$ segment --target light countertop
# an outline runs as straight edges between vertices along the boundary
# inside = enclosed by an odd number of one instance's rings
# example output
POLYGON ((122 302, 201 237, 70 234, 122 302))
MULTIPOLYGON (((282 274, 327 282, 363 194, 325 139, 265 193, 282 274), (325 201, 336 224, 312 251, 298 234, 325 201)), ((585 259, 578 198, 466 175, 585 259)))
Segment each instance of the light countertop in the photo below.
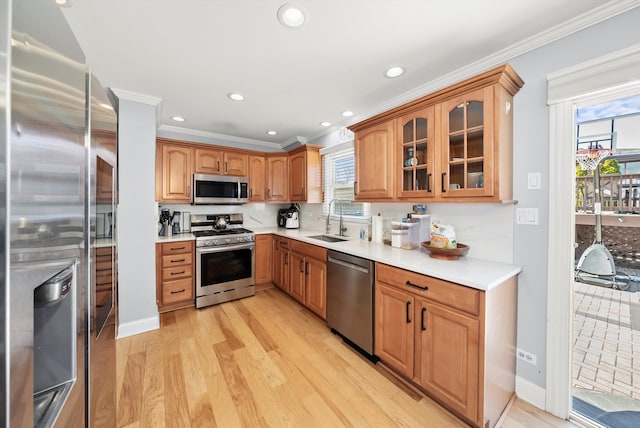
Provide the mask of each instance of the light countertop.
POLYGON ((257 234, 264 234, 271 233, 305 242, 404 269, 482 290, 489 290, 521 272, 521 266, 483 260, 475 258, 464 257, 454 261, 435 259, 429 256, 429 252, 421 247, 413 250, 392 247, 384 244, 371 242, 349 237, 347 241, 332 243, 311 238, 307 236, 321 234, 321 232, 298 229, 275 228, 254 228, 253 231, 257 234))
MULTIPOLYGON (((379 243, 373 243, 355 238, 347 237, 347 241, 331 243, 311 238, 309 236, 322 234, 318 231, 299 229, 287 229, 275 227, 267 228, 253 228, 254 234, 274 234, 293 239, 375 261, 429 276, 445 280, 485 291, 497 286, 510 278, 519 274, 522 270, 520 266, 467 257, 463 257, 454 261, 435 259, 429 256, 428 251, 420 247, 411 250, 393 247, 379 243)), ((157 243, 191 240, 196 239, 192 233, 184 233, 166 237, 157 237, 157 243)))

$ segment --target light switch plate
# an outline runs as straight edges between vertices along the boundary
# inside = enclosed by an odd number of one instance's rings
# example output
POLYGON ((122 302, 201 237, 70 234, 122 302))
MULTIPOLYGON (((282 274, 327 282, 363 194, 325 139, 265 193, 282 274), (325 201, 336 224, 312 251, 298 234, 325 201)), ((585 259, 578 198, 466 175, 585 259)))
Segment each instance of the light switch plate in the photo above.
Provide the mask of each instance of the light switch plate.
POLYGON ((537 190, 541 189, 541 173, 539 172, 530 172, 532 173, 528 173, 527 182, 527 188, 530 190, 537 190))
POLYGON ((516 208, 516 224, 534 225, 539 225, 538 212, 538 208, 516 208))

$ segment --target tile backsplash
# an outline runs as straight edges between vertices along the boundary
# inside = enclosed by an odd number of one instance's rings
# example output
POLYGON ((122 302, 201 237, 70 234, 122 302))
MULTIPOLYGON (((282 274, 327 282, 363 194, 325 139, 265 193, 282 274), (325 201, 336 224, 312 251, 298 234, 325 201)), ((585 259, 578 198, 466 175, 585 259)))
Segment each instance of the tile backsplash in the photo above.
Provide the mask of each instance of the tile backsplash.
MULTIPOLYGON (((426 203, 426 213, 431 215, 431 220, 454 226, 458 242, 471 246, 468 256, 476 258, 506 263, 513 263, 514 220, 515 205, 509 204, 462 204, 444 203, 432 204, 426 203)), ((218 214, 242 212, 244 216, 244 225, 248 228, 277 227, 277 212, 281 208, 287 208, 290 204, 251 203, 243 205, 214 205, 160 204, 158 214, 162 208, 195 214, 218 214)), ((325 232, 326 218, 322 216, 322 204, 301 204, 300 227, 315 232, 325 232)), ((379 213, 386 218, 399 220, 412 211, 413 203, 371 203, 371 215, 379 213)), ((343 221, 347 228, 346 235, 352 237, 358 237, 361 229, 368 224, 364 221, 343 221)), ((337 232, 337 220, 331 220, 332 234, 337 232)))

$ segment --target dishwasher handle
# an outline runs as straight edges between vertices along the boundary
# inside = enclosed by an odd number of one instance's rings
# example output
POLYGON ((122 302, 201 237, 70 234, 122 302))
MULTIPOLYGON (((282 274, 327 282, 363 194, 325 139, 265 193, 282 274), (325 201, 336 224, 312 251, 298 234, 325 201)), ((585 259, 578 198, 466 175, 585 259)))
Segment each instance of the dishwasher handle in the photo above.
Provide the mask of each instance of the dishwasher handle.
POLYGON ((328 254, 327 258, 327 262, 329 263, 333 263, 352 269, 357 270, 364 273, 369 274, 369 269, 352 263, 335 258, 328 254))

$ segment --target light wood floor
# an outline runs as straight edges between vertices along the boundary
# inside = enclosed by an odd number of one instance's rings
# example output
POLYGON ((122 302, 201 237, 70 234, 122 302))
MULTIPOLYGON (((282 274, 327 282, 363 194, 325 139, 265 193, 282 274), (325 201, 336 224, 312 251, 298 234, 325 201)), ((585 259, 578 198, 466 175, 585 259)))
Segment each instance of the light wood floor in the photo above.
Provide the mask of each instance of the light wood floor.
MULTIPOLYGON (((370 363, 341 342, 322 321, 277 289, 266 289, 252 297, 198 310, 192 308, 161 315, 161 329, 117 340, 117 426, 122 427, 335 427, 458 427, 466 425, 431 400, 397 384, 384 370, 370 363)), ((503 427, 545 427, 566 426, 566 422, 546 414, 517 399, 504 422, 503 427)))

